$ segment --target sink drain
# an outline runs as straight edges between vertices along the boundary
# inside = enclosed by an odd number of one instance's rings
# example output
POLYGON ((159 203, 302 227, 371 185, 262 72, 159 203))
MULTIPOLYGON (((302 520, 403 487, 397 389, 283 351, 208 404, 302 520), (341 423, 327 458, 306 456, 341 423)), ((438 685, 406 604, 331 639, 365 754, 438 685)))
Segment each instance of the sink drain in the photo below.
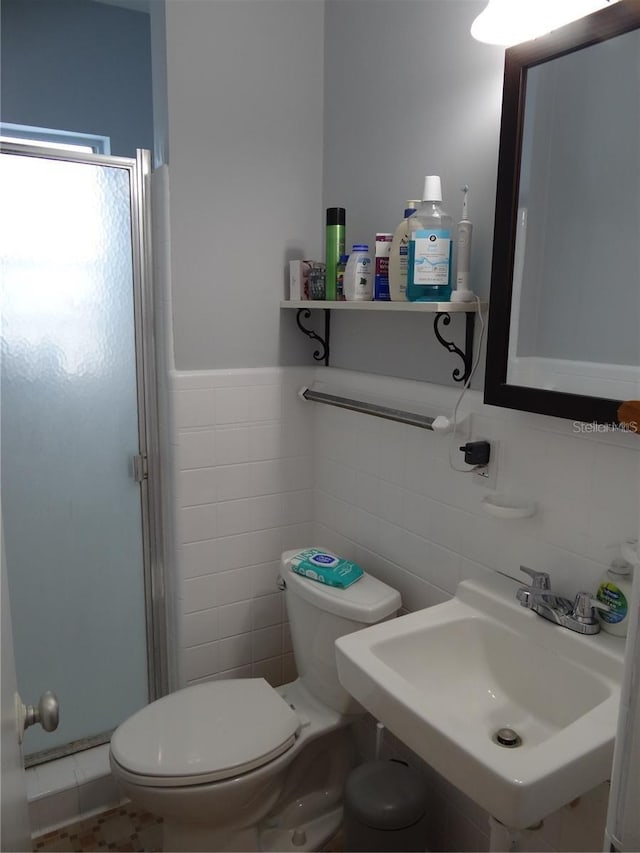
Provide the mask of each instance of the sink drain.
POLYGON ((522 737, 514 730, 508 727, 504 727, 497 730, 494 734, 492 738, 493 741, 500 746, 507 748, 514 748, 519 747, 522 743, 522 737))

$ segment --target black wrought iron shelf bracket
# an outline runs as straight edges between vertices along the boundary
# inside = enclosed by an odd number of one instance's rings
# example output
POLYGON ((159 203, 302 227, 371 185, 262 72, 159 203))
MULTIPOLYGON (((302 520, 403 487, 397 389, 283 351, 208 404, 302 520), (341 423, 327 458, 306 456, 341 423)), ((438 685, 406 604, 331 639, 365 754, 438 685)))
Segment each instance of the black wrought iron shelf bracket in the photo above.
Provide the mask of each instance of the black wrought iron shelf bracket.
MULTIPOLYGON (((459 357, 462 361, 462 367, 458 366, 452 372, 453 381, 464 383, 468 380, 473 366, 473 349, 476 307, 471 310, 461 309, 459 304, 451 304, 451 310, 438 310, 435 305, 428 308, 422 303, 415 303, 411 306, 400 303, 340 303, 336 304, 326 303, 303 305, 296 303, 281 302, 281 307, 297 308, 296 321, 301 332, 319 345, 313 354, 314 360, 328 366, 330 362, 331 309, 346 310, 413 311, 418 312, 435 313, 433 324, 434 332, 437 340, 447 351, 459 357), (465 313, 465 332, 464 347, 460 348, 455 342, 444 337, 442 330, 451 324, 453 313, 465 313), (311 319, 312 310, 324 310, 324 333, 320 334, 303 323, 311 319)), ((447 305, 449 308, 449 303, 438 303, 438 307, 447 305)))
POLYGON ((314 361, 324 362, 324 366, 329 366, 330 350, 330 336, 331 314, 330 309, 324 309, 324 337, 318 334, 312 329, 306 327, 302 321, 311 319, 311 310, 305 307, 297 309, 296 320, 297 324, 302 333, 311 339, 318 342, 320 346, 313 354, 314 361))
POLYGON ((462 359, 464 369, 462 370, 457 366, 453 371, 452 376, 454 381, 465 383, 469 377, 473 366, 473 349, 475 318, 475 313, 469 312, 465 313, 465 339, 464 350, 460 349, 453 341, 446 340, 440 332, 439 325, 448 326, 451 322, 451 316, 448 312, 437 313, 434 319, 434 332, 437 339, 440 344, 451 353, 454 353, 462 359))

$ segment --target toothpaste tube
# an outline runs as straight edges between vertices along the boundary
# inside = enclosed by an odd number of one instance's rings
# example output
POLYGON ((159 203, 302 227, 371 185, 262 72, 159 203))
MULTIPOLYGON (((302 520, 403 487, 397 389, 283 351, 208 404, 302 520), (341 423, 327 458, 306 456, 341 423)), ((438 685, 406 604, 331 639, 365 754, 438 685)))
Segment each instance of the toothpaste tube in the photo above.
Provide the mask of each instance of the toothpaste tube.
POLYGON ((347 588, 363 576, 363 570, 356 564, 350 561, 339 558, 328 552, 313 547, 300 552, 291 559, 291 568, 294 572, 329 586, 341 588, 347 588))

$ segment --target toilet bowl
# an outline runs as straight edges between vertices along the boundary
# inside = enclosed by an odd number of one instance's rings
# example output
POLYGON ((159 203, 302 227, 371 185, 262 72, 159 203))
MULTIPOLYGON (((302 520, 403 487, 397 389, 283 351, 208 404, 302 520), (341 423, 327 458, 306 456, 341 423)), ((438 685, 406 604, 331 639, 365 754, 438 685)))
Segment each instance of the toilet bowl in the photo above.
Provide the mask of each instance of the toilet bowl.
POLYGON ((148 705, 123 723, 113 735, 110 750, 111 769, 126 796, 151 812, 163 817, 164 851, 199 851, 316 850, 336 832, 341 822, 341 801, 344 782, 356 759, 349 725, 363 711, 338 682, 333 645, 337 637, 393 616, 401 605, 399 593, 367 574, 346 590, 329 587, 290 572, 290 560, 296 550, 282 554, 282 574, 299 679, 274 689, 262 679, 236 679, 213 681, 184 688, 148 705))

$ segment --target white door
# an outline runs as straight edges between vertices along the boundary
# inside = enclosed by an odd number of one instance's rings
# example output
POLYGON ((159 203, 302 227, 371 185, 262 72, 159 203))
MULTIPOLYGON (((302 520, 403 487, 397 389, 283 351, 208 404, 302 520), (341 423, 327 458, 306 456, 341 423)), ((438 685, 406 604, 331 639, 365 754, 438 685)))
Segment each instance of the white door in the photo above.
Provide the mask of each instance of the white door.
POLYGON ((0 782, 1 818, 0 828, 1 836, 0 849, 4 851, 27 851, 32 850, 28 816, 25 775, 23 767, 22 749, 18 741, 18 723, 16 709, 16 697, 17 691, 10 606, 2 536, 0 523, 0 540, 2 572, 1 599, 1 750, 1 778, 0 782))

